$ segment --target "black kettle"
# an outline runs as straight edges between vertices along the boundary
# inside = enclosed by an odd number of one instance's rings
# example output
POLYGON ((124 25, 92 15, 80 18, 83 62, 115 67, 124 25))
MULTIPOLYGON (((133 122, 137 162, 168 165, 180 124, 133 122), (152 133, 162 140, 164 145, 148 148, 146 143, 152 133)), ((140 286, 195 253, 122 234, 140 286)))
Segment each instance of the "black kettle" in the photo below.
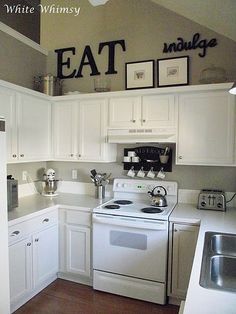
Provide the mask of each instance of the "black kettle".
POLYGON ((165 207, 167 206, 167 202, 166 197, 167 193, 166 189, 162 186, 155 186, 152 191, 148 191, 148 195, 149 193, 151 197, 151 205, 159 207, 165 207))

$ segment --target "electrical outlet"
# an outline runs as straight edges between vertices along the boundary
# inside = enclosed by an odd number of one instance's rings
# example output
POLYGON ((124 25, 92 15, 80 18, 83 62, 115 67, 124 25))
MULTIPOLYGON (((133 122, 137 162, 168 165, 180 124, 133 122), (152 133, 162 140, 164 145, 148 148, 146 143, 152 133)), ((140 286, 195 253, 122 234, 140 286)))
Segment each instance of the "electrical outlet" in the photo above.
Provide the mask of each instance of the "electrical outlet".
POLYGON ((77 169, 73 169, 72 172, 72 179, 77 179, 78 175, 77 174, 77 169))
POLYGON ((27 181, 27 174, 28 176, 27 171, 22 171, 22 179, 23 181, 27 181))

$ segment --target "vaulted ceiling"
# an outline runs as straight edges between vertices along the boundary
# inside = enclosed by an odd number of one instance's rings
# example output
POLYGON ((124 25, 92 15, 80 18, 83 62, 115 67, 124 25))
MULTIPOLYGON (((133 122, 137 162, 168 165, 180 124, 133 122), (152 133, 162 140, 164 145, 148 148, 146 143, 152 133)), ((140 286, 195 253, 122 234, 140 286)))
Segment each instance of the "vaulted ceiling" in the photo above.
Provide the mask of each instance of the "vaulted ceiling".
POLYGON ((150 0, 157 4, 162 6, 176 13, 194 21, 210 29, 231 39, 236 41, 236 0, 150 0))

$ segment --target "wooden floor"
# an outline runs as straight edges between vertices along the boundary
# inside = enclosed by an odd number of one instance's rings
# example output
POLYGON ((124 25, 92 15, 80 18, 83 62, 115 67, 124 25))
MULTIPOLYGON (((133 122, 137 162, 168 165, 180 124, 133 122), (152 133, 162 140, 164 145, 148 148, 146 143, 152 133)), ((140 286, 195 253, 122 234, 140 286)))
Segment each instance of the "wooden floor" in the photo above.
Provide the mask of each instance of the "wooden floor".
POLYGON ((178 306, 168 305, 163 306, 152 303, 132 299, 102 292, 96 291, 90 287, 59 279, 58 279, 14 313, 16 314, 178 314, 178 306))

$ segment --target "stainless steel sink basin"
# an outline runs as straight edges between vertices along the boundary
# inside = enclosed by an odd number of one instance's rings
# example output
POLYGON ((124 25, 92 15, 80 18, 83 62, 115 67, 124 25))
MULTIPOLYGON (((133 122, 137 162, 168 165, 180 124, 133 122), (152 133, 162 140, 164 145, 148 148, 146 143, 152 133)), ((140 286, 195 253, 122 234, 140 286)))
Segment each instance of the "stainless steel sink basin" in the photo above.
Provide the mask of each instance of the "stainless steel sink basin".
POLYGON ((211 280, 215 285, 219 287, 219 289, 232 291, 236 291, 236 259, 235 257, 231 257, 219 255, 217 256, 213 256, 211 259, 210 271, 211 273, 211 280))
POLYGON ((232 234, 209 232, 205 232, 205 238, 200 278, 200 285, 205 288, 226 291, 236 292, 236 235, 232 234))
POLYGON ((224 234, 216 234, 211 237, 212 246, 212 250, 217 254, 222 254, 227 255, 236 256, 236 235, 224 234))

